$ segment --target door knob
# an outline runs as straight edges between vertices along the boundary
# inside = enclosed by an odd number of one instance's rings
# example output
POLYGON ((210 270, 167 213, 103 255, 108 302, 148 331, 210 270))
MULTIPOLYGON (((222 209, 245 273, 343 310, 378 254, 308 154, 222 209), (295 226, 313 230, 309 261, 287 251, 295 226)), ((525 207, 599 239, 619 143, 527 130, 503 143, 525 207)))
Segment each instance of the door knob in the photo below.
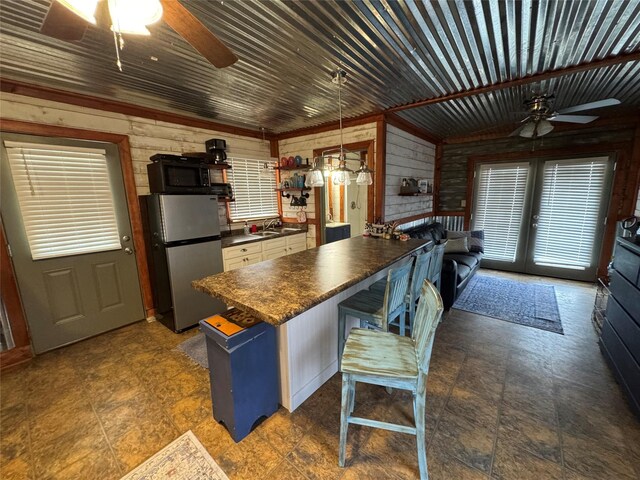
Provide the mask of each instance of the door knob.
POLYGON ((133 253, 133 249, 129 247, 125 247, 127 248, 124 248, 124 252, 129 255, 132 255, 133 253))
POLYGON ((130 237, 128 235, 124 235, 123 237, 122 235, 122 241, 128 242, 129 240, 130 242, 130 237))
POLYGON ((538 220, 539 219, 539 215, 533 215, 533 217, 531 217, 535 220, 538 220))
POLYGON ((532 226, 533 228, 537 228, 538 224, 537 223, 533 223, 532 226))

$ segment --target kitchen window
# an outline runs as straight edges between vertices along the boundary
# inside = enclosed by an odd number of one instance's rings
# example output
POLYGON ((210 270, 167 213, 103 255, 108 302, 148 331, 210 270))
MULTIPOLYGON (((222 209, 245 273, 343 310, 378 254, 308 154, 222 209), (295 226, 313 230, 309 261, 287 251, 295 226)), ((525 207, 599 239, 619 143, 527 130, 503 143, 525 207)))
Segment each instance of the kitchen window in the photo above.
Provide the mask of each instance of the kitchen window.
POLYGON ((278 207, 275 175, 272 169, 268 175, 264 174, 265 162, 271 170, 275 164, 271 161, 241 158, 229 158, 228 163, 233 167, 225 172, 227 180, 232 186, 236 202, 229 203, 229 216, 232 221, 237 221, 278 216, 278 207))

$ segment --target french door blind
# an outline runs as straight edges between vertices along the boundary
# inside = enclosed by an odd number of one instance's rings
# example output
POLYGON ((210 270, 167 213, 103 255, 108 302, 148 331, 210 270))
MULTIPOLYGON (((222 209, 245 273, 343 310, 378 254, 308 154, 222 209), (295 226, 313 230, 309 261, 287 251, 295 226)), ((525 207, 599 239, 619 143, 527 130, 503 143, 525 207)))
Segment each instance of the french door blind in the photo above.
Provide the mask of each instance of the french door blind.
POLYGON ((101 149, 4 141, 6 150, 30 249, 33 260, 111 250, 121 248, 107 166, 106 151, 101 149))
POLYGON ((599 227, 598 220, 602 198, 604 192, 608 158, 600 157, 588 159, 548 161, 544 164, 543 183, 539 215, 535 240, 534 263, 540 265, 584 270, 592 264, 593 248, 596 232, 599 227))
POLYGON ((234 192, 235 202, 229 203, 230 218, 235 221, 261 218, 278 215, 277 197, 275 175, 263 175, 265 162, 269 167, 273 167, 273 162, 267 162, 263 160, 239 158, 229 158, 228 163, 233 167, 227 171, 227 179, 231 184, 234 192))
POLYGON ((529 162, 520 163, 481 164, 477 172, 477 184, 472 225, 474 230, 484 230, 485 240, 484 239, 485 258, 492 260, 515 262, 519 243, 529 170, 529 162))

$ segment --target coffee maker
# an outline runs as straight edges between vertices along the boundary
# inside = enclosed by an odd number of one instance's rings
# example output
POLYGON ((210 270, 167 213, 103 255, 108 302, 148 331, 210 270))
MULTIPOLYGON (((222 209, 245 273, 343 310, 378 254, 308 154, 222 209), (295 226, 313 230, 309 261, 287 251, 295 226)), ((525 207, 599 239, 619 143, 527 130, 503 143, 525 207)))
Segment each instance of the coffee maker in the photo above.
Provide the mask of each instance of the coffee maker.
POLYGON ((640 243, 640 235, 637 233, 640 227, 640 218, 632 216, 620 221, 620 228, 619 235, 624 238, 632 242, 636 243, 640 243))
POLYGON ((222 139, 210 139, 205 142, 206 152, 213 157, 215 164, 225 163, 227 158, 226 151, 226 141, 222 139))

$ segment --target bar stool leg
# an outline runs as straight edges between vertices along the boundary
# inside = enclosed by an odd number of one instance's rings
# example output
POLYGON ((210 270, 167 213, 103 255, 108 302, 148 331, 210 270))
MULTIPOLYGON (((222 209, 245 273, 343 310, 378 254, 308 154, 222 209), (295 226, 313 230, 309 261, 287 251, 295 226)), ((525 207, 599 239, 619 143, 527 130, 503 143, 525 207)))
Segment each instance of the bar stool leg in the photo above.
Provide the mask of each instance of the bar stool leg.
POLYGON ((340 370, 342 355, 344 348, 346 339, 345 338, 346 318, 346 314, 343 309, 339 307, 338 324, 338 369, 340 370))
POLYGON ((351 379, 349 374, 343 374, 342 381, 342 392, 341 415, 340 429, 339 450, 339 466, 343 468, 345 464, 346 448, 346 444, 348 425, 348 421, 350 402, 351 379))

